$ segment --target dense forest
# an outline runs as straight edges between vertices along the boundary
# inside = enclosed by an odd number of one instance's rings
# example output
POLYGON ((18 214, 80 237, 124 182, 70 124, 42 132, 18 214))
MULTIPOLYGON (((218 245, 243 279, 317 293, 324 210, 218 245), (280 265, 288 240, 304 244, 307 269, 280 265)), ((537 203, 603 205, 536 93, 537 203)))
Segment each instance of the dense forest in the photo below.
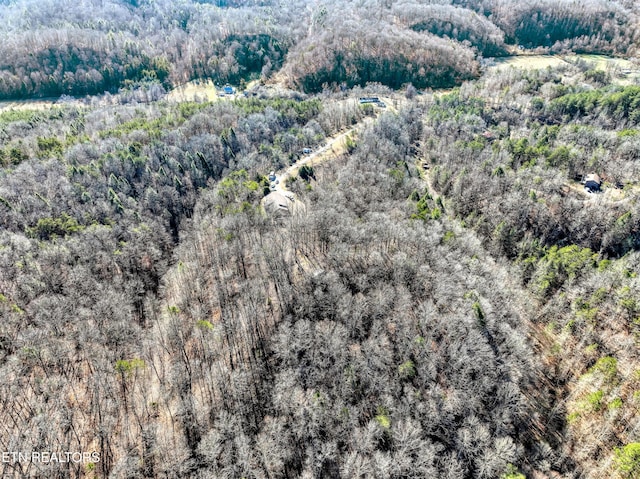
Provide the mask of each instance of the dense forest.
POLYGON ((431 2, 337 1, 330 4, 303 1, 283 2, 236 1, 232 2, 89 0, 85 2, 20 0, 0 3, 2 45, 0 49, 0 99, 40 97, 75 96, 112 92, 152 82, 167 89, 195 79, 210 78, 220 84, 230 83, 241 85, 253 79, 268 79, 282 69, 290 85, 311 93, 341 85, 353 86, 375 81, 396 88, 409 82, 418 88, 452 87, 477 76, 481 57, 503 56, 516 46, 550 52, 585 52, 636 55, 638 11, 636 3, 595 0, 580 2, 579 9, 572 0, 524 2, 512 0, 436 1, 431 2))
POLYGON ((635 479, 640 473, 640 263, 639 70, 632 57, 637 54, 638 5, 630 1, 339 1, 333 2, 88 0, 84 2, 0 0, 0 98, 25 101, 0 106, 0 471, 3 477, 66 478, 364 478, 635 479), (208 79, 239 88, 240 94, 181 102, 167 94, 173 87, 208 79), (34 461, 31 453, 94 453, 97 461, 34 461), (586 192, 582 182, 597 173, 601 191, 586 192), (530 68, 509 67, 515 52, 530 68), (540 58, 557 60, 552 67, 535 67, 540 58), (11 452, 27 453, 32 460, 11 460, 11 452), (277 171, 281 185, 268 177, 277 171))

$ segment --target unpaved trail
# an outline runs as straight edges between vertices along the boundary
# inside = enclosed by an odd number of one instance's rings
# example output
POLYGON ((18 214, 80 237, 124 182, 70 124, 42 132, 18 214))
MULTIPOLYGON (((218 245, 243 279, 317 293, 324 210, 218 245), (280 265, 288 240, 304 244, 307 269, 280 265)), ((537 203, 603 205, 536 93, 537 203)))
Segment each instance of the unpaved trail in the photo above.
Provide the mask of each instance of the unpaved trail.
POLYGON ((387 107, 383 108, 376 107, 376 113, 374 117, 369 116, 365 117, 352 127, 327 139, 326 144, 308 155, 303 157, 290 166, 276 172, 278 182, 274 191, 276 191, 289 197, 293 194, 286 189, 286 181, 298 175, 299 169, 306 165, 319 164, 330 159, 336 158, 347 150, 344 141, 349 137, 373 122, 381 114, 386 111, 397 113, 398 111, 397 100, 385 97, 380 99, 387 107))
POLYGON ((326 139, 325 145, 317 149, 311 153, 301 158, 289 167, 279 170, 275 172, 276 178, 275 188, 269 194, 262 198, 261 203, 263 208, 275 198, 276 208, 281 210, 288 209, 290 213, 295 210, 304 209, 304 205, 300 202, 296 202, 296 194, 286 188, 287 181, 297 176, 299 171, 303 166, 307 165, 311 166, 320 164, 326 161, 337 158, 346 151, 346 146, 345 141, 349 136, 354 135, 367 125, 372 123, 377 117, 377 115, 372 117, 368 116, 359 121, 357 124, 344 131, 326 139))
POLYGON ((286 189, 286 185, 287 181, 296 176, 301 168, 306 165, 321 164, 319 163, 335 158, 347 150, 344 141, 349 135, 353 134, 366 123, 373 119, 369 117, 359 123, 353 127, 345 131, 327 139, 326 144, 310 154, 303 157, 292 165, 276 172, 276 182, 275 187, 269 194, 262 198, 261 203, 262 207, 266 210, 268 204, 275 203, 275 211, 282 210, 287 210, 291 213, 302 211, 305 209, 304 203, 296 201, 296 194, 286 189))
MULTIPOLYGON (((374 116, 367 116, 362 119, 356 124, 347 130, 327 138, 325 145, 300 159, 290 166, 275 172, 277 180, 275 187, 272 191, 278 193, 286 198, 291 202, 295 202, 295 194, 286 188, 287 181, 297 176, 300 169, 306 165, 313 166, 338 157, 346 151, 346 145, 345 140, 350 136, 355 135, 366 126, 371 124, 381 115, 385 112, 389 112, 397 114, 399 109, 407 102, 404 98, 386 96, 388 97, 380 97, 380 102, 384 107, 378 105, 374 107, 374 116)), ((269 195, 262 199, 263 206, 265 200, 269 195)))
POLYGON ((285 187, 287 181, 296 176, 301 168, 306 165, 313 164, 320 164, 320 163, 336 157, 345 151, 345 147, 344 143, 340 144, 339 142, 344 141, 347 137, 353 133, 367 121, 365 120, 357 125, 329 139, 325 145, 308 155, 302 158, 287 168, 276 172, 278 182, 275 190, 283 194, 287 191, 285 187))

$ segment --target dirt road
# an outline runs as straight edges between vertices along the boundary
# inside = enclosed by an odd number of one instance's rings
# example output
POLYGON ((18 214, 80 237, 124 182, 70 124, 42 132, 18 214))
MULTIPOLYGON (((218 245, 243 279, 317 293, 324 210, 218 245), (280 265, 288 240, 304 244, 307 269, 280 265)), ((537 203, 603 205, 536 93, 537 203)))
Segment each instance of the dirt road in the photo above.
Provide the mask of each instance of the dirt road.
POLYGON ((366 120, 358 125, 329 139, 325 145, 308 155, 303 157, 292 165, 285 169, 276 172, 278 182, 275 190, 283 194, 287 191, 285 186, 287 181, 298 174, 299 169, 311 163, 317 164, 330 158, 335 157, 344 152, 345 148, 344 144, 339 143, 345 140, 349 135, 354 133, 366 120))

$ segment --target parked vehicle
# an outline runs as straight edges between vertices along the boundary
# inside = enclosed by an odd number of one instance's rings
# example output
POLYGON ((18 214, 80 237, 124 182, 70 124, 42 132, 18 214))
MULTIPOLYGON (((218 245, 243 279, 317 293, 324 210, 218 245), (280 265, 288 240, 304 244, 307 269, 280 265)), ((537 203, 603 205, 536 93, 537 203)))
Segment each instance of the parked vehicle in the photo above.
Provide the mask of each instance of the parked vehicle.
POLYGON ((302 153, 306 155, 310 154, 312 153, 312 149, 310 148, 303 148, 302 153))
POLYGON ((274 173, 273 171, 269 174, 268 178, 270 182, 274 182, 276 179, 275 171, 274 173))

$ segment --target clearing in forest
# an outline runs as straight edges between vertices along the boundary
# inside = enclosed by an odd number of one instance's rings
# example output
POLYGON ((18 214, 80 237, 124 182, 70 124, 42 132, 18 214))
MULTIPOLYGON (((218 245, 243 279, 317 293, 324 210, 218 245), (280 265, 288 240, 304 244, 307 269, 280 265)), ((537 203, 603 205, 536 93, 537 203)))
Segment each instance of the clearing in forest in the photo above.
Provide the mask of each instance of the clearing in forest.
POLYGON ((605 55, 589 54, 572 54, 563 56, 557 55, 517 55, 500 58, 493 58, 491 63, 487 68, 502 70, 512 67, 517 68, 533 70, 566 66, 574 64, 581 60, 588 62, 591 69, 605 71, 611 73, 613 78, 613 82, 620 85, 630 84, 632 79, 640 74, 640 67, 627 59, 610 57, 605 55))
POLYGON ((555 67, 568 64, 562 57, 553 55, 518 55, 507 57, 494 59, 495 64, 489 68, 503 69, 511 67, 527 69, 543 69, 549 67, 555 67))
POLYGON ((191 101, 201 100, 213 102, 220 98, 218 95, 218 90, 212 80, 196 80, 188 82, 177 87, 170 91, 167 95, 167 100, 172 102, 191 101))

